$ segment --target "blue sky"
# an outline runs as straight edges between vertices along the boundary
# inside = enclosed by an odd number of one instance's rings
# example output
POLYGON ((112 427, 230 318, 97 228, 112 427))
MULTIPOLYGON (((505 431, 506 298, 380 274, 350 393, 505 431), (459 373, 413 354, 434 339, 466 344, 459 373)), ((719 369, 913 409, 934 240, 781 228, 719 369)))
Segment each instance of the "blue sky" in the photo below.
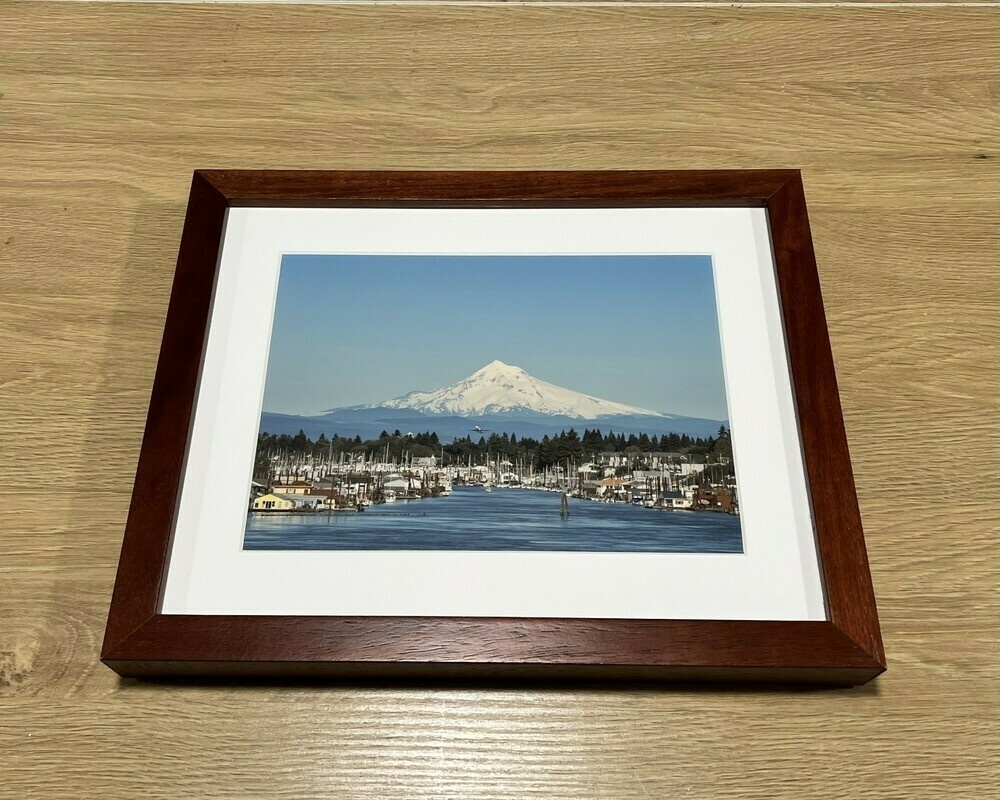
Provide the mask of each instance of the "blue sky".
POLYGON ((263 408, 277 413, 311 413, 337 407, 383 401, 416 390, 433 390, 460 380, 495 359, 520 367, 539 379, 605 399, 671 413, 719 419, 727 418, 715 295, 710 257, 704 256, 400 256, 286 255, 282 261, 263 408))

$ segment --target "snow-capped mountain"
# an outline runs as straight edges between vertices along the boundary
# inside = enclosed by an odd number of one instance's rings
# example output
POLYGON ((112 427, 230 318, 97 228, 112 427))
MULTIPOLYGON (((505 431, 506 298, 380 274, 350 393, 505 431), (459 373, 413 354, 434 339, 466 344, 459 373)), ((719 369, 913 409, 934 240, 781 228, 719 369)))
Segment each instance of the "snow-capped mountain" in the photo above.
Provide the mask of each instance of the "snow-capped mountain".
POLYGON ((408 409, 430 414, 443 414, 467 417, 529 413, 589 420, 611 415, 636 415, 660 417, 668 416, 658 412, 601 399, 558 386, 533 377, 519 367, 495 360, 468 377, 449 386, 428 392, 412 392, 385 402, 369 405, 364 408, 408 409))
POLYGON ((333 409, 317 415, 305 416, 281 414, 264 411, 261 417, 261 430, 274 434, 294 434, 302 429, 311 439, 323 435, 359 436, 364 440, 378 438, 382 431, 420 432, 435 431, 443 442, 489 432, 515 434, 520 438, 528 436, 540 439, 574 427, 579 433, 589 428, 614 433, 660 435, 671 433, 705 436, 713 435, 724 421, 667 414, 594 397, 537 379, 518 367, 495 361, 455 384, 432 391, 416 391, 381 403, 333 409))

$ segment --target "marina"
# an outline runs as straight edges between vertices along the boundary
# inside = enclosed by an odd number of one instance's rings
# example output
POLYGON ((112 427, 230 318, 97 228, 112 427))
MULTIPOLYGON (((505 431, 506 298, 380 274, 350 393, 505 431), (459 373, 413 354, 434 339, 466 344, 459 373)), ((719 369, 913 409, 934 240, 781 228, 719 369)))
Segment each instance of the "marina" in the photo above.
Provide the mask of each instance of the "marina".
MULTIPOLYGON (((685 444, 708 452, 644 451, 627 445, 622 452, 579 453, 581 441, 572 430, 536 446, 523 438, 516 445, 495 434, 475 445, 470 439, 436 447, 437 455, 430 455, 434 434, 383 434, 378 440, 360 443, 339 438, 313 443, 300 434, 299 438, 261 436, 254 482, 250 489, 244 549, 389 550, 549 550, 607 552, 743 552, 735 472, 728 451, 728 430, 720 429, 719 438, 685 444), (560 460, 545 457, 544 444, 576 443, 577 455, 560 460)), ((585 430, 584 439, 596 446, 599 441, 585 430)), ((606 445, 618 442, 610 434, 606 445)))
POLYGON ((456 485, 449 496, 410 502, 395 502, 369 506, 364 513, 249 514, 243 548, 249 550, 418 550, 708 553, 742 553, 740 517, 724 513, 653 510, 629 503, 609 503, 570 498, 565 493, 497 487, 488 493, 481 485, 456 485))

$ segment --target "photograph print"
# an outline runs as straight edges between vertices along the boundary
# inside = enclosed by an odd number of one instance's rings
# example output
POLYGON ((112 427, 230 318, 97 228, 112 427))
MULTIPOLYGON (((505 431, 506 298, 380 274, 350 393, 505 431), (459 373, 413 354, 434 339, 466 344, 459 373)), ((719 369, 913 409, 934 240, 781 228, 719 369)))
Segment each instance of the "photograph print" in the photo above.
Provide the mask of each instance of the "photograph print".
POLYGON ((245 550, 411 550, 657 553, 743 553, 743 541, 711 256, 703 255, 519 256, 293 255, 282 257, 243 544, 245 550))

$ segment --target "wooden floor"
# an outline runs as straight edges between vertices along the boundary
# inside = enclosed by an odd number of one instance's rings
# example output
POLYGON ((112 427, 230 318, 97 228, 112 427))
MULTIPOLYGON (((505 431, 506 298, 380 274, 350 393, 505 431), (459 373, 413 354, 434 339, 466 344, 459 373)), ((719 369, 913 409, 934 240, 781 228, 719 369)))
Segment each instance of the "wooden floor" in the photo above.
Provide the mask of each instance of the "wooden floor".
POLYGON ((1000 121, 998 115, 1000 16, 996 7, 899 8, 224 6, 2 3, 0 7, 0 750, 0 796, 14 798, 342 797, 671 798, 985 798, 1000 782, 998 355, 1000 335, 1000 121), (368 168, 803 168, 890 666, 874 686, 848 691, 591 690, 542 688, 178 687, 123 682, 97 662, 190 179, 195 167, 368 168))

